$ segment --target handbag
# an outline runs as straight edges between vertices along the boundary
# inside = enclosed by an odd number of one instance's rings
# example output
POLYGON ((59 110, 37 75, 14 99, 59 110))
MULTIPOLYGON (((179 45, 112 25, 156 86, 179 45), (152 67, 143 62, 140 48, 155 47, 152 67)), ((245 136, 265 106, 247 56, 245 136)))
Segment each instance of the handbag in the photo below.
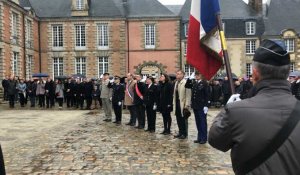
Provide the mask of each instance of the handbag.
POLYGON ((285 123, 281 129, 264 149, 258 154, 251 159, 245 162, 237 167, 237 174, 246 174, 252 171, 258 167, 271 157, 283 144, 288 138, 294 129, 297 125, 300 119, 300 101, 297 101, 297 102, 290 116, 285 123))
POLYGON ((191 116, 191 112, 186 108, 184 108, 183 111, 183 116, 186 120, 187 119, 191 116))

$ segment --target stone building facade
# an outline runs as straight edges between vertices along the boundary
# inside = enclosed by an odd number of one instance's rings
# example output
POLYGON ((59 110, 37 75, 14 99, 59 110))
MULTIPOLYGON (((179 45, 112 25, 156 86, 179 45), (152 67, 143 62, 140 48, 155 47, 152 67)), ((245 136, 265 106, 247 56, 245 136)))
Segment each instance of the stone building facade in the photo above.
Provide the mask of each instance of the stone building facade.
POLYGON ((39 55, 38 34, 38 20, 34 12, 30 9, 24 9, 18 4, 12 1, 0 0, 0 65, 0 79, 4 78, 5 76, 14 75, 27 78, 31 77, 32 73, 38 71, 36 63, 38 62, 39 55))

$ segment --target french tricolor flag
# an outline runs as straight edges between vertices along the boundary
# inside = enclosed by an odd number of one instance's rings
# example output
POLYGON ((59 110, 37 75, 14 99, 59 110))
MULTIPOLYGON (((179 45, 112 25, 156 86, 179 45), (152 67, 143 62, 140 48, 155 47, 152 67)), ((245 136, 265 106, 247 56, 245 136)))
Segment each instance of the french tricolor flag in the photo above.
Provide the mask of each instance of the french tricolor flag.
POLYGON ((217 19, 216 14, 220 13, 219 0, 192 0, 191 9, 190 19, 189 24, 188 41, 187 52, 187 62, 196 68, 205 78, 209 80, 215 75, 222 65, 222 52, 221 41, 217 25, 217 19))

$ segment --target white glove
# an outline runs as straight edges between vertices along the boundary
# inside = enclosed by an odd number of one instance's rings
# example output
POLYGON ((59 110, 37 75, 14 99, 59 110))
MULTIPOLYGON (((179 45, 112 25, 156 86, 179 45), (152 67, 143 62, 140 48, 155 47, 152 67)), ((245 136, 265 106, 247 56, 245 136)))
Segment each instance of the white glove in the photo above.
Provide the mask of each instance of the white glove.
POLYGON ((112 97, 110 97, 109 100, 112 101, 112 97))
POLYGON ((157 105, 155 104, 154 103, 153 110, 156 110, 157 109, 157 105))
POLYGON ((204 114, 207 114, 208 110, 208 107, 205 106, 203 109, 204 114))
POLYGON ((122 102, 118 102, 118 105, 121 106, 122 104, 122 102))
POLYGON ((240 96, 240 94, 235 94, 231 96, 228 101, 227 104, 234 102, 241 101, 240 96))
POLYGON ((114 83, 114 79, 110 79, 112 80, 109 80, 110 83, 114 83))

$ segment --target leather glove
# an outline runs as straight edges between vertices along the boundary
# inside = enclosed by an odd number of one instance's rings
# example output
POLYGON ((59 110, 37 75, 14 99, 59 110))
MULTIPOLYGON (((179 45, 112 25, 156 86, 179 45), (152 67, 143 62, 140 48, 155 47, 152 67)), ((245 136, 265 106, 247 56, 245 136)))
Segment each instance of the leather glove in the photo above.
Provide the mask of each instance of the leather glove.
POLYGON ((227 103, 227 104, 239 101, 241 101, 240 96, 240 94, 233 94, 229 99, 227 103))
POLYGON ((207 114, 208 112, 208 107, 205 106, 203 109, 204 114, 207 114))
POLYGON ((122 104, 122 102, 118 102, 118 105, 121 106, 122 104))

